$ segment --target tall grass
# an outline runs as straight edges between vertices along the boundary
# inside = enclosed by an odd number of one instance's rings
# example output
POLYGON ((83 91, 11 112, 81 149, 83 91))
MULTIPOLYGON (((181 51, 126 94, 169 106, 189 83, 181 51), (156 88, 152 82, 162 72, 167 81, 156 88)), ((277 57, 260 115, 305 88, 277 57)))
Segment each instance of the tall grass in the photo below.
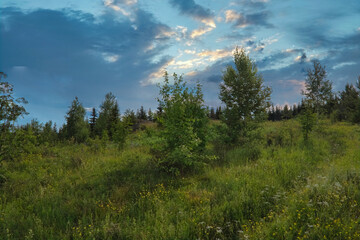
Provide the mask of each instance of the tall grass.
POLYGON ((5 179, 0 187, 0 239, 360 239, 359 219, 360 215, 360 168, 359 127, 343 123, 331 124, 325 121, 310 137, 309 141, 303 142, 299 122, 292 120, 287 122, 266 123, 263 130, 264 142, 257 147, 261 155, 254 159, 252 149, 243 146, 227 151, 221 159, 207 165, 203 171, 196 174, 173 177, 158 171, 154 166, 149 147, 156 139, 156 128, 147 128, 131 135, 122 150, 111 144, 94 151, 93 145, 60 145, 41 149, 41 154, 27 156, 23 161, 2 163, 2 174, 5 179))

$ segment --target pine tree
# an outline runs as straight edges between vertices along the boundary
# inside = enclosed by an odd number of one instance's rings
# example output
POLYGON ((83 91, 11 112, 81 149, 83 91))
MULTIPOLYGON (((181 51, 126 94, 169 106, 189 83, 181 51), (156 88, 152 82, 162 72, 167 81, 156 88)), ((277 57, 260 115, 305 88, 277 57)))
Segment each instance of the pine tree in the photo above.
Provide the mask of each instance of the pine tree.
POLYGON ((220 120, 222 115, 222 111, 221 106, 220 106, 216 108, 215 117, 217 120, 220 120))
POLYGON ((356 122, 356 114, 359 104, 360 99, 359 94, 359 93, 356 88, 352 85, 346 83, 345 90, 340 93, 340 99, 338 115, 339 119, 347 121, 356 122))
POLYGON ((81 103, 79 101, 77 97, 76 96, 72 103, 66 116, 66 124, 64 129, 65 131, 65 135, 67 139, 72 139, 72 138, 77 142, 85 142, 89 135, 89 131, 87 123, 84 118, 85 118, 85 110, 81 103))
POLYGON ((89 123, 90 127, 90 136, 94 138, 96 134, 95 133, 95 128, 97 117, 97 113, 95 108, 93 106, 92 111, 89 123))
POLYGON ((212 119, 216 119, 215 111, 213 107, 211 107, 210 112, 210 116, 208 116, 212 119))
POLYGON ((286 120, 290 119, 292 115, 292 112, 290 110, 288 105, 286 103, 283 110, 282 118, 286 120))
POLYGON ((118 104, 116 100, 116 97, 110 92, 105 95, 105 99, 101 105, 100 108, 99 116, 96 122, 95 126, 96 134, 100 136, 101 136, 104 131, 106 130, 108 135, 111 140, 114 132, 115 126, 117 126, 119 121, 120 121, 120 112, 118 104))
POLYGON ((147 118, 146 113, 143 106, 141 106, 139 110, 138 109, 136 116, 137 114, 137 119, 140 120, 146 120, 147 118))
POLYGON ((147 116, 147 120, 152 121, 154 120, 154 115, 152 111, 151 112, 151 108, 149 108, 147 116))

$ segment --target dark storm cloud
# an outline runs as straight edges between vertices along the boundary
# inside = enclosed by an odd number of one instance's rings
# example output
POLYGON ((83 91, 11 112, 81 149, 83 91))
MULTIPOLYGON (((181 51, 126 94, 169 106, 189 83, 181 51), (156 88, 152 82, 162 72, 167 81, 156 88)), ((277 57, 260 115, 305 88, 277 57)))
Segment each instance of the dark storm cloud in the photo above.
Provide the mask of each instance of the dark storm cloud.
MULTIPOLYGON (((38 10, 30 12, 23 12, 19 9, 11 8, 4 8, 0 10, 2 19, 1 23, 0 46, 0 69, 9 75, 8 80, 15 84, 17 95, 26 97, 30 102, 28 109, 31 114, 31 107, 40 104, 44 107, 54 106, 59 108, 59 114, 63 115, 74 96, 78 96, 83 101, 85 106, 98 106, 106 92, 112 91, 116 94, 121 106, 123 101, 127 103, 133 101, 139 93, 144 97, 152 98, 141 93, 139 89, 139 82, 147 78, 151 73, 156 72, 170 57, 158 57, 167 46, 167 38, 162 36, 161 33, 170 29, 166 25, 157 23, 149 13, 137 9, 134 21, 126 20, 119 21, 109 14, 96 19, 90 14, 85 14, 79 11, 61 10, 38 10), (158 60, 157 62, 152 61, 156 55, 158 60), (156 47, 148 48, 155 43, 156 47)), ((60 118, 57 114, 55 122, 60 118)))
POLYGON ((181 14, 187 15, 194 18, 198 20, 210 19, 213 18, 213 15, 209 9, 205 8, 198 4, 193 0, 169 0, 170 4, 174 7, 178 8, 179 9, 181 14))

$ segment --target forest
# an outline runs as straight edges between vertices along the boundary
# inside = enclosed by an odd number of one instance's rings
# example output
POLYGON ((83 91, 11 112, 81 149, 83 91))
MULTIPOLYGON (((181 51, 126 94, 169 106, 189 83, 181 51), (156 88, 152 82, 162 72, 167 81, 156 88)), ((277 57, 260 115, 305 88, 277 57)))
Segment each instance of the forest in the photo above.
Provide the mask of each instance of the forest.
POLYGON ((214 108, 205 106, 201 84, 187 83, 181 75, 164 73, 163 83, 159 84, 158 107, 155 111, 141 107, 136 111, 129 109, 122 114, 115 95, 109 91, 98 108, 94 106, 88 118, 80 99, 75 97, 65 115, 65 122, 61 127, 50 121, 43 123, 35 120, 23 125, 16 124, 18 119, 26 114, 26 99, 13 97, 17 87, 6 81, 12 77, 0 71, 0 239, 360 239, 360 75, 356 85, 348 84, 339 92, 334 91, 324 66, 315 59, 307 70, 301 102, 292 106, 275 106, 271 101, 271 88, 266 85, 254 62, 242 48, 234 50, 234 67, 230 65, 224 70, 219 88, 219 98, 222 104, 214 108))

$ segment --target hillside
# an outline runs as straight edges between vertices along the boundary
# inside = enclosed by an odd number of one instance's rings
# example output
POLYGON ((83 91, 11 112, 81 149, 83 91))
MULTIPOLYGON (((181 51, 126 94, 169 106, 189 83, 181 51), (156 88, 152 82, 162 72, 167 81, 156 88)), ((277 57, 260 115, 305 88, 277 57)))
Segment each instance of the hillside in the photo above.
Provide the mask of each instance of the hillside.
POLYGON ((323 120, 311 134, 308 142, 304 142, 297 119, 278 122, 266 122, 262 130, 263 140, 255 146, 245 146, 222 152, 211 142, 206 149, 219 157, 207 162, 203 170, 184 175, 174 176, 159 171, 153 162, 150 147, 156 140, 158 131, 155 125, 148 125, 128 136, 123 150, 108 142, 94 140, 86 144, 63 143, 53 146, 40 146, 35 153, 24 155, 16 161, 3 162, 1 173, 0 200, 0 239, 7 239, 360 239, 359 221, 360 217, 360 126, 346 123, 332 123, 323 120))

